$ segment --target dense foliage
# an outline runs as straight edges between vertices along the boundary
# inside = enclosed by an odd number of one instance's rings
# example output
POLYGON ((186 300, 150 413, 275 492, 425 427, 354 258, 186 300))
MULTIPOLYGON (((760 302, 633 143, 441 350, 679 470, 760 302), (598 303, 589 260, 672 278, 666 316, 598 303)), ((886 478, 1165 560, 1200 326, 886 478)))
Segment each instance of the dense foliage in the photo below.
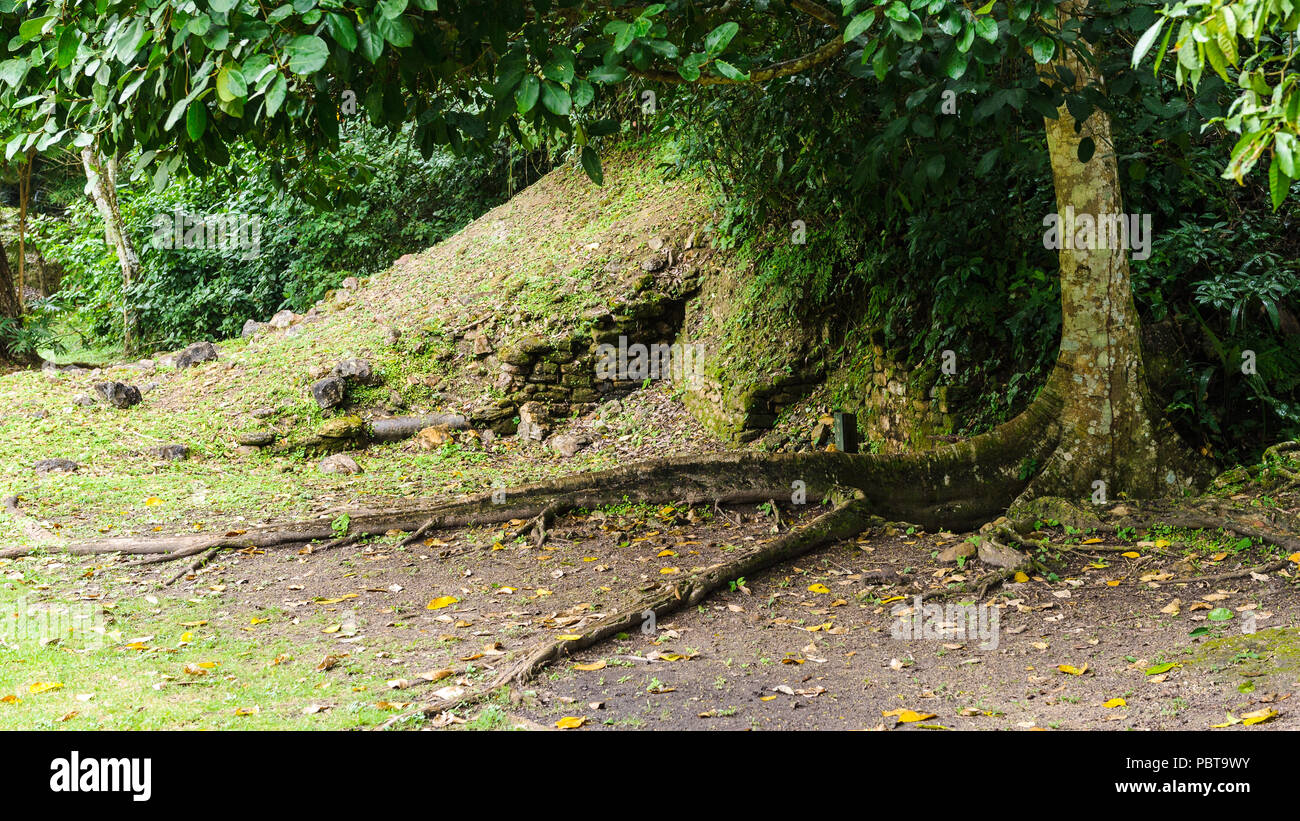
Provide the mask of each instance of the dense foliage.
MULTIPOLYGON (((442 151, 424 160, 408 140, 392 140, 373 129, 358 127, 356 138, 345 143, 338 156, 355 170, 346 199, 322 210, 295 193, 297 176, 283 189, 271 178, 270 159, 249 147, 241 147, 228 169, 203 179, 182 175, 158 193, 144 180, 121 186, 119 196, 125 221, 141 255, 141 275, 124 296, 113 251, 104 242, 102 221, 76 185, 49 179, 56 208, 34 218, 35 240, 47 257, 65 267, 65 276, 57 304, 73 314, 63 324, 85 330, 92 344, 120 340, 123 298, 136 316, 137 332, 152 349, 174 347, 201 338, 237 336, 246 319, 264 320, 281 308, 303 311, 349 275, 363 276, 386 267, 396 257, 423 249, 458 230, 538 173, 504 148, 485 158, 456 158, 442 151), (168 247, 179 212, 180 219, 220 218, 242 230, 241 241, 226 246, 168 247)), ((300 177, 315 177, 317 168, 303 160, 300 177)))

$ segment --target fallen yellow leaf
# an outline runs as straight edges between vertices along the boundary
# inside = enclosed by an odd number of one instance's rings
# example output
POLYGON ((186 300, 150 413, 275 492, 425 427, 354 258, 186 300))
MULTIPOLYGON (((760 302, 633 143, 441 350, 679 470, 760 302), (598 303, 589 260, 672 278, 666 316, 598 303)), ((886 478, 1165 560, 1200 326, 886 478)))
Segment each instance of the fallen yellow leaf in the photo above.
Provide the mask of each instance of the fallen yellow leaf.
POLYGON ((1088 669, 1088 665, 1085 663, 1081 668, 1066 664, 1058 665, 1058 670, 1064 673, 1077 676, 1083 675, 1088 669))
POLYGON ((435 610, 442 609, 451 605, 459 602, 458 598, 454 596, 441 596, 430 601, 427 605, 427 610, 435 610))
POLYGON ((574 670, 583 671, 594 671, 604 669, 607 663, 606 660, 602 659, 592 663, 586 664, 575 664, 573 667, 574 670))
POLYGON ((824 584, 816 583, 807 588, 809 592, 812 592, 818 594, 827 594, 831 592, 824 584))
POLYGON ((908 709, 901 708, 891 711, 882 711, 882 716, 887 717, 896 717, 899 723, 911 723, 928 720, 936 717, 935 714, 924 714, 908 709))
POLYGON ((1114 708, 1126 706, 1126 700, 1120 697, 1116 697, 1104 702, 1103 706, 1107 708, 1114 708))
POLYGON ((1017 571, 1014 575, 1014 581, 1018 583, 1025 583, 1029 581, 1029 577, 1022 571, 1017 571))
POLYGON ((555 726, 560 729, 575 729, 579 728, 585 724, 586 718, 580 717, 568 716, 560 719, 556 722, 555 726))
POLYGON ((60 682, 43 682, 39 681, 30 685, 29 692, 34 694, 38 694, 61 689, 65 686, 60 682))
POLYGON ((1250 713, 1246 713, 1241 715, 1242 724, 1248 726, 1262 723, 1270 720, 1279 715, 1278 711, 1273 709, 1266 708, 1250 713))

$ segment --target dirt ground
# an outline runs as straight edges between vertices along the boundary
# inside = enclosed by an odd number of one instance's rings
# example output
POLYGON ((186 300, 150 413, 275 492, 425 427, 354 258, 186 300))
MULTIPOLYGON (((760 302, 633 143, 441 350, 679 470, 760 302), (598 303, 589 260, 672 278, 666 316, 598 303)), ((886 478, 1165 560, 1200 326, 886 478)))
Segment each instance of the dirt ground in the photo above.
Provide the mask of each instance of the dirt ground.
MULTIPOLYGON (((1053 576, 1034 573, 1012 579, 980 600, 968 593, 918 605, 914 595, 971 582, 989 570, 975 558, 957 564, 936 558, 970 534, 932 534, 890 524, 729 585, 700 604, 565 658, 518 692, 399 726, 409 728, 546 728, 575 723, 578 729, 1011 729, 1297 729, 1300 721, 1290 699, 1300 683, 1300 600, 1295 562, 1271 574, 1206 583, 1171 583, 1172 579, 1251 568, 1278 557, 1276 550, 1214 533, 1137 532, 1116 538, 1052 530, 1053 542, 1074 550, 1048 562, 1053 576)), ((681 508, 632 506, 563 517, 541 548, 500 528, 444 532, 404 549, 398 533, 369 544, 330 551, 311 548, 230 553, 172 588, 158 583, 179 570, 173 562, 148 569, 68 564, 38 557, 11 564, 3 572, 37 561, 72 596, 172 603, 216 602, 201 630, 217 633, 257 630, 257 644, 293 647, 269 663, 292 662, 318 683, 310 701, 296 698, 262 706, 270 719, 351 709, 360 701, 377 709, 375 723, 491 679, 494 670, 540 640, 574 632, 635 600, 639 587, 723 561, 774 536, 775 521, 766 507, 681 508)), ((800 527, 816 512, 786 508, 780 527, 800 527)), ((1239 507, 1259 503, 1243 495, 1239 507)))

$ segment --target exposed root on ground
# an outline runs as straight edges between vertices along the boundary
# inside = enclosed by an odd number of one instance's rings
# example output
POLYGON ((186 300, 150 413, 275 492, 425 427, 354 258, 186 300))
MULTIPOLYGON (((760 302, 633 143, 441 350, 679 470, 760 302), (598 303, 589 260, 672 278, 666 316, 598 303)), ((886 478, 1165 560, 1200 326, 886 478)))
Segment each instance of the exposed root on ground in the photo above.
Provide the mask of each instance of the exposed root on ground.
POLYGON ((735 579, 754 574, 774 565, 800 556, 820 546, 855 536, 872 524, 871 505, 861 498, 855 498, 819 516, 814 520, 733 559, 710 567, 679 580, 656 583, 635 603, 590 625, 575 638, 546 639, 523 653, 488 684, 451 698, 423 704, 416 709, 386 721, 381 730, 417 715, 432 716, 461 705, 479 701, 504 687, 517 687, 527 682, 550 663, 621 632, 635 632, 649 619, 659 619, 679 609, 697 604, 715 590, 735 579))

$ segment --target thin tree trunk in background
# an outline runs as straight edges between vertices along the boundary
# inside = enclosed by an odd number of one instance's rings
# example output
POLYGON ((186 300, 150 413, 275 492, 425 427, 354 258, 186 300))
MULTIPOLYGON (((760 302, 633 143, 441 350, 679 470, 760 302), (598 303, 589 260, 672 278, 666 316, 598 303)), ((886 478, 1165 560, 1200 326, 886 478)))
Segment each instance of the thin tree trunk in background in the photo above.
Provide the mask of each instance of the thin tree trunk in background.
POLYGON ((31 174, 36 155, 34 149, 27 154, 26 161, 19 169, 18 176, 19 203, 18 244, 18 272, 17 287, 18 313, 19 317, 25 313, 26 293, 26 254, 27 210, 31 192, 31 174))
POLYGON ((122 273, 123 313, 123 337, 124 353, 131 354, 133 346, 134 318, 128 302, 128 291, 139 270, 139 258, 126 232, 117 199, 116 180, 117 165, 115 159, 100 156, 95 146, 86 146, 80 153, 87 180, 87 190, 99 211, 105 226, 106 241, 115 250, 122 273))
MULTIPOLYGON (((20 303, 12 273, 7 256, 2 244, 0 244, 0 319, 9 319, 20 323, 22 319, 20 313, 20 303)), ((4 339, 0 336, 0 361, 13 360, 14 356, 4 339)))

